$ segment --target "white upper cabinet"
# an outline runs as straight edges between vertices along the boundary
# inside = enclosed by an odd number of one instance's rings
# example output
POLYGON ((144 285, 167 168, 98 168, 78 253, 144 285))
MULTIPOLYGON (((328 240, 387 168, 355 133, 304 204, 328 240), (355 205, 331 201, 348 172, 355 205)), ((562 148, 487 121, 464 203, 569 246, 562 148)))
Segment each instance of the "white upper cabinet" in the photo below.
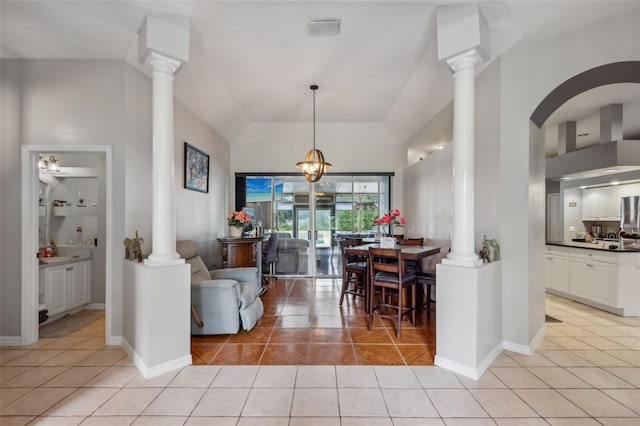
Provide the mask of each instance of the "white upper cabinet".
POLYGON ((640 184, 631 184, 629 185, 622 185, 594 188, 590 188, 582 190, 582 221, 593 221, 597 220, 608 221, 620 221, 620 198, 633 195, 640 195, 640 184))
POLYGON ((600 188, 596 188, 592 189, 584 189, 582 192, 582 216, 583 220, 598 220, 598 207, 601 202, 601 193, 598 189, 600 188))
POLYGON ((596 220, 619 220, 619 201, 614 202, 615 198, 611 187, 602 187, 598 188, 591 188, 583 190, 582 194, 583 204, 583 210, 582 214, 583 220, 587 220, 591 221, 596 220), (614 203, 616 206, 614 209, 614 203))
POLYGON ((622 185, 626 187, 627 191, 625 196, 640 196, 640 183, 634 183, 636 184, 624 185, 622 185))

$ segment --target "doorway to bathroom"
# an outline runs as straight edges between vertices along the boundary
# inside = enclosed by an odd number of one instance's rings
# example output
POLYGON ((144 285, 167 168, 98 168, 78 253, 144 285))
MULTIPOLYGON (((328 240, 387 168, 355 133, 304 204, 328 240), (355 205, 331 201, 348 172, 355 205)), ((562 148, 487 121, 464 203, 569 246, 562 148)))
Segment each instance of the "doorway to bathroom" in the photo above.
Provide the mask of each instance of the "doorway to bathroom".
POLYGON ((22 287, 21 344, 29 344, 38 340, 43 307, 52 318, 56 319, 84 308, 104 310, 106 344, 118 344, 112 332, 112 277, 113 179, 112 148, 108 146, 38 146, 22 145, 22 209, 23 213, 22 232, 22 287), (50 168, 40 160, 52 161, 53 156, 59 166, 50 168), (48 281, 50 288, 46 288, 44 275, 47 270, 53 274, 48 281), (44 265, 40 264, 38 257, 42 252, 44 265), (56 284, 59 291, 54 293, 51 288, 56 284))

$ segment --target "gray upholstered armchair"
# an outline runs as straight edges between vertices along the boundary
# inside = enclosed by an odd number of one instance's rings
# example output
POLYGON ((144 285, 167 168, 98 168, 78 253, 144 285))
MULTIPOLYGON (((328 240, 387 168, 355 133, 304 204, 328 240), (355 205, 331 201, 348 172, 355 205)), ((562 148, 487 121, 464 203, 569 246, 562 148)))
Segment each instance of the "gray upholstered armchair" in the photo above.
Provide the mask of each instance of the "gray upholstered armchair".
POLYGON ((198 252, 198 247, 193 241, 187 240, 177 241, 177 251, 191 266, 191 300, 192 308, 191 335, 236 334, 240 328, 240 322, 245 330, 251 330, 264 313, 263 304, 259 296, 260 286, 257 268, 253 267, 220 269, 208 271, 198 252))

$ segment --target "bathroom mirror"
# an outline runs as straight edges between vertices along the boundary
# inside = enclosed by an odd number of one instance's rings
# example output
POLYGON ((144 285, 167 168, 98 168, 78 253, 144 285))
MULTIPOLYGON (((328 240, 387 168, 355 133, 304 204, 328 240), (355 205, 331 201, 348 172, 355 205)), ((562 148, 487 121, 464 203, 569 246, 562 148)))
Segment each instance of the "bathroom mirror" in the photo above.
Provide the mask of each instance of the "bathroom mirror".
POLYGON ((41 181, 39 183, 39 208, 38 206, 39 214, 39 244, 42 248, 47 245, 49 240, 49 225, 48 192, 48 186, 45 182, 41 181))

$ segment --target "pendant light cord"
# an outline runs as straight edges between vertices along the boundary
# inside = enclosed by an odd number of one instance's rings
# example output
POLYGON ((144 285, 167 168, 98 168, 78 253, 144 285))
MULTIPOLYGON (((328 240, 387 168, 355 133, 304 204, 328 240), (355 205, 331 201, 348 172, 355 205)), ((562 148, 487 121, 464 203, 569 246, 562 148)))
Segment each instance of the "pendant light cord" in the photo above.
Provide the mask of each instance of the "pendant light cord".
POLYGON ((311 86, 313 94, 313 148, 315 152, 316 146, 316 94, 317 86, 311 86))

